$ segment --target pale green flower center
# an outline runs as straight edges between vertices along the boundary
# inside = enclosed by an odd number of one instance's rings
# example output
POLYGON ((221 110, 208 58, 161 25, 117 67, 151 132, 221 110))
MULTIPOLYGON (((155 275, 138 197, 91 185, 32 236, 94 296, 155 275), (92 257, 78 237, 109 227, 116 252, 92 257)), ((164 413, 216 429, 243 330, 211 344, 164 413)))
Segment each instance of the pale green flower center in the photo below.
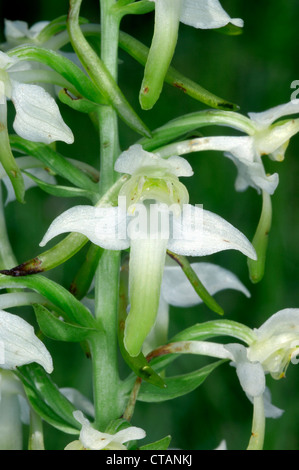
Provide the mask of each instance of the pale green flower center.
POLYGON ((147 200, 152 200, 169 205, 170 206, 174 204, 179 206, 181 209, 184 204, 188 204, 189 200, 189 195, 187 189, 179 180, 176 176, 166 173, 162 176, 163 170, 150 168, 150 170, 144 171, 142 175, 137 172, 131 177, 129 181, 125 183, 118 196, 126 196, 127 208, 133 211, 136 204, 141 203, 147 200))

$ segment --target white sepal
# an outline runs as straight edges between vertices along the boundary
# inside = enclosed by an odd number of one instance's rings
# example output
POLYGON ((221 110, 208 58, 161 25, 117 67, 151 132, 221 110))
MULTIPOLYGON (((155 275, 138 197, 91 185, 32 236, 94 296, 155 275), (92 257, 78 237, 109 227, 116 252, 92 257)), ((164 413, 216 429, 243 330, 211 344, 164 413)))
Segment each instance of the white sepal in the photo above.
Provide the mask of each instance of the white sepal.
POLYGON ((16 111, 16 117, 13 124, 14 129, 16 133, 25 139, 42 143, 49 144, 55 141, 63 141, 69 144, 73 143, 74 139, 73 133, 70 129, 64 122, 62 118, 58 107, 54 99, 40 86, 28 84, 23 84, 18 82, 12 81, 12 97, 16 111))
POLYGON ((19 366, 35 362, 39 363, 49 373, 51 373, 53 369, 52 359, 48 351, 42 342, 35 335, 33 327, 19 316, 0 310, 0 349, 1 347, 0 367, 7 369, 13 369, 19 366))
POLYGON ((180 20, 184 23, 193 27, 203 29, 221 28, 229 23, 231 23, 239 27, 243 27, 244 23, 242 19, 236 18, 232 19, 225 11, 218 0, 182 0, 182 11, 180 20))
POLYGON ((44 246, 51 239, 60 234, 68 232, 75 232, 83 234, 87 237, 94 243, 106 249, 115 250, 121 250, 129 247, 129 242, 126 237, 126 226, 127 220, 126 213, 121 212, 118 207, 105 207, 105 208, 81 205, 83 206, 76 206, 64 212, 53 221, 40 244, 40 246, 44 246))

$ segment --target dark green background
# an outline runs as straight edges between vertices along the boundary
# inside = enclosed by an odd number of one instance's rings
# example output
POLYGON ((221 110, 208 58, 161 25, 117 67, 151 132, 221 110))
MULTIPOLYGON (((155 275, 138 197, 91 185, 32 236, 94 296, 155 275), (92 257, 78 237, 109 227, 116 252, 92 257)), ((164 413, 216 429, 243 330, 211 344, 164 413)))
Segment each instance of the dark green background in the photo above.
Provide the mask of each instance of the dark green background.
MULTIPOLYGON (((291 100, 291 81, 299 79, 297 54, 299 6, 298 0, 264 0, 254 1, 222 0, 222 4, 232 17, 242 17, 245 21, 244 34, 233 38, 211 31, 202 31, 181 25, 179 39, 173 63, 181 71, 213 92, 238 104, 243 112, 260 111, 291 100)), ((252 297, 248 300, 240 293, 229 291, 217 294, 217 300, 225 308, 225 318, 241 321, 251 327, 257 327, 278 310, 288 307, 299 307, 298 283, 299 275, 299 253, 297 244, 299 228, 297 213, 299 190, 297 180, 299 169, 298 156, 299 136, 291 141, 284 163, 265 162, 269 172, 279 172, 280 184, 273 198, 274 213, 265 276, 260 284, 252 286, 248 278, 246 259, 239 252, 224 252, 206 259, 233 270, 251 291, 252 297)), ((168 434, 173 436, 172 447, 186 449, 213 449, 222 439, 226 439, 230 449, 245 449, 250 435, 252 407, 239 386, 234 369, 226 365, 216 371, 201 387, 189 395, 164 404, 138 404, 132 424, 145 428, 148 436, 146 442, 154 441, 168 434)), ((253 189, 237 194, 234 189, 236 170, 232 163, 219 152, 192 154, 189 159, 195 172, 194 177, 185 181, 190 193, 191 202, 203 204, 206 209, 214 211, 235 225, 251 239, 259 218, 261 199, 253 189)), ((51 221, 66 208, 85 201, 58 199, 46 196, 37 188, 27 192, 27 203, 24 207, 12 202, 7 208, 8 229, 18 261, 22 262, 41 252, 38 244, 51 221)), ((176 116, 205 108, 201 103, 196 102, 166 84, 159 103, 150 112, 141 112, 138 102, 138 93, 142 78, 142 67, 120 51, 119 84, 134 107, 152 130, 176 116)), ((298 370, 292 364, 287 371, 287 378, 278 382, 268 377, 268 384, 272 392, 274 404, 286 411, 280 420, 267 420, 266 449, 297 449, 299 441, 298 370)), ((91 397, 90 364, 83 356, 80 347, 48 341, 47 345, 54 358, 55 368, 53 376, 60 387, 75 386, 91 397)), ((75 145, 58 144, 58 149, 66 155, 86 161, 98 167, 98 139, 93 127, 86 116, 76 115, 61 104, 62 115, 75 133, 75 145)), ((21 19, 32 24, 39 20, 50 20, 67 12, 68 0, 1 1, 0 18, 21 19)), ((205 306, 185 310, 176 308, 171 310, 171 334, 195 323, 216 318, 205 306)), ((153 26, 153 13, 141 17, 124 18, 121 28, 150 45, 153 26)), ((47 274, 67 288, 84 254, 84 249, 71 261, 47 274)), ((178 374, 207 363, 202 358, 187 358, 177 359, 171 371, 178 374)), ((46 446, 51 449, 61 448, 71 439, 46 426, 46 446)), ((98 1, 84 0, 81 14, 95 22, 99 21, 98 1)), ((139 137, 120 123, 120 139, 123 150, 136 141, 139 137)), ((206 128, 205 134, 221 135, 235 132, 222 128, 206 128)), ((26 317, 34 321, 32 313, 26 311, 26 317)))

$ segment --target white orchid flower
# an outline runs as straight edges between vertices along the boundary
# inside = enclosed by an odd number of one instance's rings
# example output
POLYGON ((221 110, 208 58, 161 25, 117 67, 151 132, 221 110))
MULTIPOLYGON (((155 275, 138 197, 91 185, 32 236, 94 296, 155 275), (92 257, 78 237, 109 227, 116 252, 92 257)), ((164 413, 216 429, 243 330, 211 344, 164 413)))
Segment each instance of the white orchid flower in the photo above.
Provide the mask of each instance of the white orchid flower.
POLYGON ((205 29, 221 28, 229 23, 231 23, 239 27, 243 27, 243 20, 239 19, 232 19, 224 10, 218 0, 149 0, 155 2, 155 21, 154 34, 145 69, 144 77, 140 93, 140 100, 141 106, 145 109, 150 109, 158 99, 162 89, 164 78, 172 59, 177 41, 180 22, 196 28, 205 29))
POLYGON ((80 439, 72 442, 65 447, 65 450, 128 450, 124 443, 132 440, 143 439, 146 435, 145 431, 140 428, 134 427, 129 427, 114 434, 104 433, 93 428, 90 422, 86 419, 81 411, 76 411, 73 413, 75 418, 82 426, 80 434, 80 439))
POLYGON ((242 388, 254 406, 253 430, 248 449, 261 449, 263 445, 265 426, 265 418, 279 418, 284 411, 271 404, 271 394, 267 388, 265 375, 269 374, 275 379, 279 379, 285 376, 285 372, 290 362, 296 365, 299 361, 297 357, 299 352, 299 309, 287 308, 272 315, 260 328, 252 330, 247 340, 247 346, 237 343, 223 344, 206 341, 186 341, 174 342, 167 345, 167 353, 190 354, 196 354, 231 360, 231 364, 236 367, 236 372, 242 388))
MULTIPOLYGON (((143 345, 143 353, 146 355, 157 347, 163 344, 167 341, 169 318, 169 305, 186 308, 201 304, 202 300, 195 291, 179 265, 175 264, 165 265, 161 288, 161 295, 157 317, 154 325, 143 345)), ((233 289, 241 292, 249 298, 251 293, 248 290, 235 274, 228 270, 214 264, 203 262, 191 263, 192 268, 211 296, 220 291, 227 289, 233 289)))
POLYGON ((129 280, 130 302, 130 309, 125 328, 125 344, 129 353, 134 356, 139 353, 145 338, 152 328, 158 310, 161 284, 167 249, 180 255, 202 256, 230 249, 238 250, 254 260, 257 254, 246 237, 230 224, 216 214, 188 204, 188 192, 184 185, 179 181, 178 176, 191 176, 193 172, 187 161, 182 158, 174 156, 165 161, 153 154, 144 151, 140 145, 136 145, 121 154, 115 165, 115 171, 132 175, 119 192, 119 207, 100 208, 88 206, 77 206, 60 215, 50 226, 40 245, 43 246, 56 235, 67 232, 78 232, 84 234, 94 243, 106 249, 119 250, 130 248, 129 280))
POLYGON ((6 98, 12 100, 16 111, 16 116, 13 125, 15 132, 25 139, 37 142, 49 144, 55 141, 63 141, 69 144, 73 143, 74 139, 72 132, 62 119, 59 109, 54 99, 41 87, 37 85, 22 83, 22 72, 28 69, 29 65, 0 51, 0 100, 1 106, 0 121, 3 126, 7 127, 6 120, 6 98))
POLYGON ((237 113, 222 113, 221 125, 232 127, 248 134, 247 136, 217 136, 198 138, 165 146, 159 150, 159 155, 163 157, 167 156, 174 152, 178 155, 184 155, 193 152, 212 150, 224 151, 226 156, 234 162, 238 170, 238 174, 235 185, 237 191, 243 191, 252 186, 259 192, 264 191, 272 195, 276 189, 279 181, 278 174, 266 175, 262 158, 266 154, 273 160, 282 161, 290 139, 299 131, 299 119, 289 119, 276 122, 280 118, 293 115, 299 112, 299 103, 295 101, 274 107, 264 112, 256 113, 249 113, 249 118, 242 116, 237 113))
POLYGON ((299 360, 295 357, 299 352, 299 309, 290 308, 279 311, 272 316, 259 328, 254 330, 256 340, 249 345, 247 356, 250 361, 259 361, 263 366, 265 372, 270 374, 273 378, 278 379, 285 376, 285 372, 290 362, 297 364, 299 360))
POLYGON ((37 337, 32 326, 23 319, 18 316, 0 309, 0 367, 3 369, 15 369, 16 367, 35 362, 41 365, 49 373, 51 373, 53 369, 52 359, 49 352, 41 341, 37 337))

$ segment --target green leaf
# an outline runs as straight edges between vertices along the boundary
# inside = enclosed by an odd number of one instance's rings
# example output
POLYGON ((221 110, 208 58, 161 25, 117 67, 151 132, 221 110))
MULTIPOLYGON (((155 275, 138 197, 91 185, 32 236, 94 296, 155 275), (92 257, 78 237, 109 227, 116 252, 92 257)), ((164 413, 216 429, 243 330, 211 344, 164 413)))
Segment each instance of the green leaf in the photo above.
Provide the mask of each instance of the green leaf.
POLYGON ((170 444, 172 438, 170 437, 172 436, 167 436, 157 441, 150 444, 145 445, 140 447, 139 450, 167 450, 170 444))
MULTIPOLYGON (((66 21, 67 23, 67 15, 63 15, 53 20, 44 28, 42 30, 38 35, 36 39, 36 41, 37 41, 43 44, 47 41, 53 36, 65 30, 66 30, 67 26, 66 21)), ((83 18, 79 18, 80 24, 88 23, 88 20, 83 18)))
POLYGON ((191 392, 201 385, 214 369, 225 362, 225 360, 220 360, 197 370, 193 372, 178 376, 166 378, 164 379, 166 384, 166 389, 160 389, 150 384, 144 383, 142 384, 138 395, 137 400, 144 402, 153 402, 157 403, 173 399, 187 394, 191 392))
POLYGON ((15 48, 7 53, 7 54, 20 60, 28 61, 36 61, 45 65, 47 65, 58 73, 73 85, 77 91, 79 96, 81 96, 97 104, 107 104, 99 90, 91 81, 82 70, 69 59, 54 51, 35 46, 27 45, 15 48))
POLYGON ((51 195, 58 197, 84 197, 88 199, 92 202, 95 200, 95 193, 76 187, 72 187, 50 184, 36 177, 27 171, 22 171, 38 185, 40 189, 51 195))
POLYGON ((90 76, 92 81, 106 101, 113 107, 126 124, 139 133, 144 136, 151 137, 150 131, 133 109, 118 86, 110 72, 107 68, 104 63, 87 41, 84 36, 79 25, 79 13, 82 0, 71 0, 68 18, 68 30, 72 45, 80 60, 90 76))
POLYGON ((56 385, 42 367, 34 363, 32 364, 20 367, 17 371, 17 375, 22 382, 26 394, 30 404, 36 413, 44 419, 45 421, 61 431, 70 434, 79 434, 80 425, 73 416, 75 408, 69 400, 61 393, 56 385))
POLYGON ((44 335, 54 340, 69 342, 80 342, 88 339, 89 335, 95 331, 94 329, 82 327, 65 322, 58 318, 42 305, 36 304, 33 306, 38 323, 40 328, 44 335))
POLYGON ((16 135, 10 135, 10 141, 12 148, 35 157, 42 162, 53 171, 66 179, 79 188, 92 192, 97 193, 98 189, 98 185, 92 181, 88 176, 57 152, 49 146, 45 144, 32 142, 24 139, 16 135))
POLYGON ((51 280, 40 275, 16 277, 11 277, 0 273, 0 288, 8 288, 15 287, 28 288, 38 292, 45 297, 63 312, 64 312, 69 320, 81 326, 89 328, 97 328, 96 322, 87 308, 71 294, 68 290, 51 280))
POLYGON ((71 108, 77 111, 85 113, 91 113, 96 111, 99 107, 99 105, 92 102, 84 98, 73 97, 69 94, 67 88, 63 88, 59 91, 58 96, 61 102, 65 104, 71 108))
POLYGON ((132 0, 119 0, 114 6, 113 4, 112 11, 114 11, 121 18, 126 15, 131 14, 143 14, 148 13, 154 10, 155 6, 153 2, 145 0, 141 0, 137 2, 132 3, 132 0))

